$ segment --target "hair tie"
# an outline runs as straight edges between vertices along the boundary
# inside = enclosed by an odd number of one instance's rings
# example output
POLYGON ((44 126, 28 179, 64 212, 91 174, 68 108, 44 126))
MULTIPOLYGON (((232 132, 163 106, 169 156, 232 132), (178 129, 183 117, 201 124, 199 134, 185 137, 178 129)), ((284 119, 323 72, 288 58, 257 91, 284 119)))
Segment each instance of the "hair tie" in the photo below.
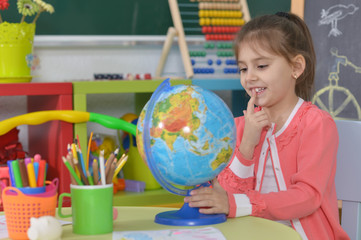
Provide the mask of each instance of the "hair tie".
POLYGON ((290 19, 290 15, 288 13, 284 12, 278 12, 274 15, 278 15, 276 16, 287 18, 289 21, 290 19))

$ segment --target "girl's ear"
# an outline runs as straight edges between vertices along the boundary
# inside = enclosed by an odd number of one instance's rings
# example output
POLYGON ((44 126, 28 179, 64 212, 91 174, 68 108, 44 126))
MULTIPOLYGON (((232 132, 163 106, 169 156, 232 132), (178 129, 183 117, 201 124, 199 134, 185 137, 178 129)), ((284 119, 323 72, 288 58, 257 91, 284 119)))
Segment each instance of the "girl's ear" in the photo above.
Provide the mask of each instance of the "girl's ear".
POLYGON ((306 64, 306 61, 303 55, 299 54, 292 59, 292 69, 293 67, 292 73, 292 77, 296 79, 304 72, 306 64))

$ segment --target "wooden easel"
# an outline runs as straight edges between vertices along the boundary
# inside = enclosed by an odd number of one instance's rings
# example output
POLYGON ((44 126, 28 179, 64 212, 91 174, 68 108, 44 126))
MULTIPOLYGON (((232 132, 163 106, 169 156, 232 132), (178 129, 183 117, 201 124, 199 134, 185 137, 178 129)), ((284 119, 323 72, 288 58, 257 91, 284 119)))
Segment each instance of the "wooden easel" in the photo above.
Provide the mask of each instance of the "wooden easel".
POLYGON ((161 57, 158 64, 155 75, 156 78, 160 78, 164 68, 164 66, 175 37, 176 35, 178 38, 178 43, 181 55, 187 78, 192 78, 194 74, 188 50, 187 44, 185 39, 185 35, 178 6, 177 0, 168 0, 172 18, 174 27, 169 27, 164 45, 162 51, 161 57))

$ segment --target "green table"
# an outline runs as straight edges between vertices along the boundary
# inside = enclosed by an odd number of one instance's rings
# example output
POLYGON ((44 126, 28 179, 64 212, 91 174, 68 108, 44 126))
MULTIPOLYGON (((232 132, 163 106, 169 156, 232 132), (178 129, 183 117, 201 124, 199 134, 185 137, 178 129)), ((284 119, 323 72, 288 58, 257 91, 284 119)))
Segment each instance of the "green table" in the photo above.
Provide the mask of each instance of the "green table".
MULTIPOLYGON (((261 218, 248 216, 246 217, 235 218, 229 219, 224 223, 212 225, 207 225, 219 229, 228 240, 237 240, 241 239, 258 240, 301 240, 300 236, 296 231, 291 228, 279 223, 261 218)), ((118 213, 118 217, 114 223, 114 231, 128 231, 151 230, 177 229, 184 228, 202 228, 206 226, 189 227, 169 226, 154 223, 154 218, 157 213, 170 210, 174 210, 174 208, 146 207, 117 207, 118 213)), ((93 236, 85 236, 73 234, 71 225, 63 226, 63 232, 62 239, 66 240, 75 239, 94 239, 101 240, 103 239, 112 240, 112 234, 99 235, 93 236)), ((71 210, 69 208, 64 210, 64 213, 71 210)), ((71 219, 62 219, 65 220, 71 221, 71 219)))

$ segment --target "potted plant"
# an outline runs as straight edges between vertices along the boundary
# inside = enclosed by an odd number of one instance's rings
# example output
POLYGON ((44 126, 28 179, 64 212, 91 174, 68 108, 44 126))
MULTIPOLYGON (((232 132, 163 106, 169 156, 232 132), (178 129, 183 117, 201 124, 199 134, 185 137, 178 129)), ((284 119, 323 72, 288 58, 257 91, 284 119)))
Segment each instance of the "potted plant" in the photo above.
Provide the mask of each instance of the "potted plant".
POLYGON ((9 6, 9 0, 0 0, 0 83, 29 82, 31 81, 31 67, 33 59, 33 44, 36 22, 42 12, 54 13, 54 9, 52 5, 41 0, 17 0, 17 8, 21 18, 18 23, 10 23, 1 17, 1 11, 7 10, 9 6))

